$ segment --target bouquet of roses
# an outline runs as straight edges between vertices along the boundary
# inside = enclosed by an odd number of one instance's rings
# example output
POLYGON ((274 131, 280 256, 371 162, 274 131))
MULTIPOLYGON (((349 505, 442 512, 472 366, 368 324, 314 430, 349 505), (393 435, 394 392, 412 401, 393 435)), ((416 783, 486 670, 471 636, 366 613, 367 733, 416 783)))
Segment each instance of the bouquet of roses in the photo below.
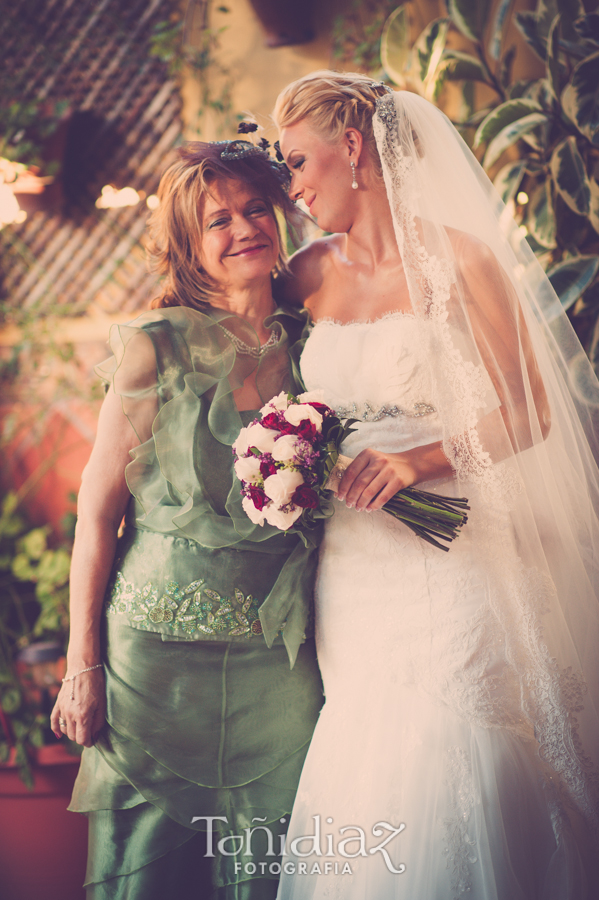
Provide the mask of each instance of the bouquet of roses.
MULTIPOLYGON (((321 392, 313 391, 296 396, 284 392, 275 397, 260 410, 260 416, 241 431, 233 446, 235 471, 242 485, 242 505, 251 522, 262 525, 266 522, 284 531, 292 530, 304 534, 315 526, 316 520, 332 515, 331 491, 337 487, 344 471, 351 459, 340 456, 339 449, 356 419, 348 419, 343 423, 331 408, 321 402, 321 392)), ((399 491, 382 508, 403 522, 425 540, 444 550, 449 549, 437 540, 452 541, 467 520, 467 501, 462 498, 444 497, 410 487, 399 491)))

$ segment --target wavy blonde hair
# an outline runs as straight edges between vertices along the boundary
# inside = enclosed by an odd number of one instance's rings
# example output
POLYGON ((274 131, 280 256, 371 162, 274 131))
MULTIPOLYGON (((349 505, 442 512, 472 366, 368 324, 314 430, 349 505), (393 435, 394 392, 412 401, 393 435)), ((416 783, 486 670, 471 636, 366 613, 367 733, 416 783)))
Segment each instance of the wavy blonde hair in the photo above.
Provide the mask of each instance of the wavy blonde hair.
POLYGON ((214 183, 220 180, 238 181, 252 186, 265 203, 275 220, 280 250, 273 275, 288 271, 286 246, 282 238, 280 224, 283 219, 294 244, 301 232, 303 216, 290 199, 283 185, 281 175, 266 155, 250 155, 241 159, 223 160, 221 156, 225 142, 215 143, 191 142, 176 151, 175 158, 163 174, 158 190, 159 205, 148 220, 150 239, 148 253, 151 269, 163 277, 162 293, 152 301, 151 307, 187 306, 204 310, 223 290, 203 269, 201 252, 203 235, 202 222, 205 199, 214 183))
POLYGON ((383 176, 373 131, 372 121, 377 99, 386 93, 386 89, 373 79, 360 73, 340 73, 329 70, 320 70, 302 77, 286 86, 278 96, 272 117, 279 129, 290 126, 306 118, 315 133, 324 140, 333 143, 340 139, 347 128, 354 128, 361 132, 365 147, 377 174, 383 176))

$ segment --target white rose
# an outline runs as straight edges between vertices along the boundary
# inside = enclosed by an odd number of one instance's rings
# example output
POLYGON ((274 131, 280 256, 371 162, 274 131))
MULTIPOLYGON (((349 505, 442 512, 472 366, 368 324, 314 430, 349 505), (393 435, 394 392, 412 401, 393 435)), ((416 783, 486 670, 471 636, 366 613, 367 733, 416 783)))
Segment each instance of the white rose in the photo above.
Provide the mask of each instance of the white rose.
POLYGON ((296 455, 296 451, 298 440, 296 436, 292 435, 284 435, 275 441, 275 444, 272 453, 273 459, 279 461, 289 461, 296 455))
POLYGON ((321 403, 324 404, 324 390, 318 388, 317 390, 305 392, 298 395, 297 399, 303 404, 313 402, 321 403))
POLYGON ((291 424, 295 426, 299 425, 302 420, 308 420, 316 426, 317 430, 321 429, 323 417, 318 411, 311 406, 303 404, 294 404, 287 409, 284 414, 285 419, 291 424))
POLYGON ((236 440, 232 443, 232 448, 239 457, 243 456, 247 453, 249 444, 248 446, 247 433, 250 427, 244 427, 240 432, 236 440))
POLYGON ((276 506, 282 506, 290 502, 291 497, 296 488, 304 481, 302 474, 297 471, 289 469, 283 469, 265 479, 264 484, 264 490, 267 496, 273 501, 276 506))
POLYGON ((280 432, 265 428, 259 423, 255 423, 242 430, 233 447, 238 456, 244 456, 248 451, 250 447, 256 447, 261 453, 271 453, 274 446, 275 439, 280 432))
POLYGON ((286 530, 302 515, 302 509, 298 508, 289 512, 283 512, 279 510, 273 505, 264 508, 266 520, 269 524, 282 530, 286 530))
POLYGON ((234 465, 235 472, 238 478, 243 481, 252 483, 256 483, 261 479, 260 466, 260 459, 254 455, 249 457, 241 458, 236 461, 234 465))
POLYGON ((266 405, 262 407, 260 411, 262 415, 267 415, 275 410, 280 411, 286 409, 288 405, 288 395, 285 390, 278 395, 270 400, 266 405))
POLYGON ((263 510, 258 510, 254 505, 253 501, 248 497, 243 497, 242 504, 244 510, 250 520, 255 524, 263 526, 265 519, 265 514, 267 507, 264 507, 263 510))

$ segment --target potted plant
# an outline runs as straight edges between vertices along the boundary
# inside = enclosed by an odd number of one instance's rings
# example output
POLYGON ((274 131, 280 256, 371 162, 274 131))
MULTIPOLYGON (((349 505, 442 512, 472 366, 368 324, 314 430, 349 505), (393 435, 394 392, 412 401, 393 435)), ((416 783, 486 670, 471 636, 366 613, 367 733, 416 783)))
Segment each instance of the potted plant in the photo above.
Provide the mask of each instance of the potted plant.
POLYGON ((599 13, 587 12, 581 0, 538 0, 535 11, 518 11, 513 18, 522 39, 537 56, 538 76, 514 81, 511 69, 519 49, 509 36, 512 0, 503 0, 493 5, 490 0, 446 0, 447 15, 432 20, 413 44, 411 38, 410 3, 399 3, 385 24, 381 38, 381 62, 386 76, 397 84, 418 92, 433 102, 441 102, 444 84, 457 81, 463 95, 456 125, 479 155, 503 200, 509 205, 559 297, 595 367, 599 373, 599 107, 596 90, 599 77, 599 13))
POLYGON ((0 864, 3 874, 3 897, 8 900, 32 896, 73 900, 83 898, 86 844, 85 819, 66 811, 79 763, 78 747, 63 737, 58 742, 50 730, 49 715, 64 674, 64 655, 68 629, 68 576, 70 556, 70 538, 51 535, 49 526, 33 528, 21 511, 19 495, 9 491, 3 496, 0 513, 0 864), (35 865, 31 864, 34 847, 35 865))

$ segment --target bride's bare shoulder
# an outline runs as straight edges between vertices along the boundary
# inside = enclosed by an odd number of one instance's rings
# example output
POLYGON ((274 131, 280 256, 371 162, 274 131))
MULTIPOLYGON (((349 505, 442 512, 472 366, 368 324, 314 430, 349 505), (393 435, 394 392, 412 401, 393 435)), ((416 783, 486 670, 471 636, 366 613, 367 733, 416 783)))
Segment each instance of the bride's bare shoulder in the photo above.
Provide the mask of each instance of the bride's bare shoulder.
POLYGON ((288 264, 290 275, 283 278, 283 298, 288 304, 301 305, 319 292, 322 286, 334 258, 340 252, 342 235, 329 235, 314 240, 297 251, 290 259, 288 264))
POLYGON ((496 257, 490 247, 481 239, 470 233, 446 226, 445 230, 451 243, 458 264, 462 270, 483 269, 490 266, 494 267, 498 265, 496 257))

